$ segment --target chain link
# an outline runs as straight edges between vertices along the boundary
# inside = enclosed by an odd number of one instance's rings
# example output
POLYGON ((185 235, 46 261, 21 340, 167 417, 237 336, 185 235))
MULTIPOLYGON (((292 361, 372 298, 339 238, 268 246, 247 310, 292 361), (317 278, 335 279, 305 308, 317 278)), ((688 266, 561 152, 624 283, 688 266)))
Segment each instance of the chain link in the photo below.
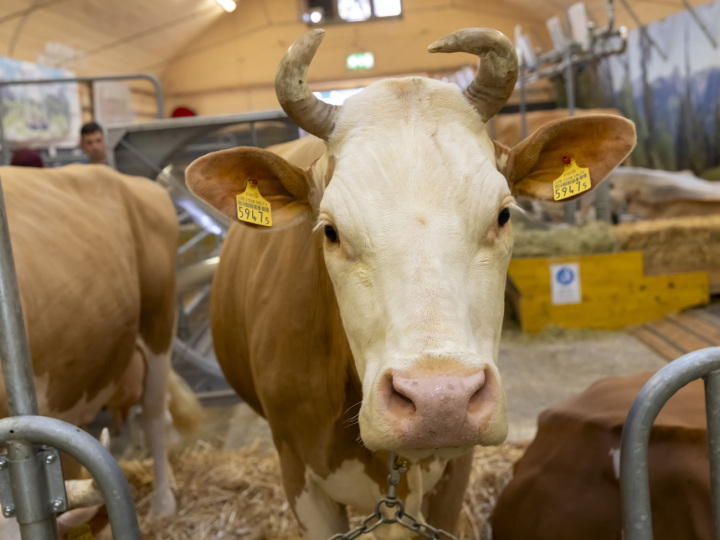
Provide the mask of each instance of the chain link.
POLYGON ((420 521, 405 512, 404 506, 401 500, 397 498, 396 491, 402 473, 406 472, 409 464, 405 459, 398 457, 392 452, 389 460, 390 472, 388 479, 389 486, 387 495, 379 500, 373 513, 367 516, 359 526, 345 533, 340 533, 332 536, 329 540, 354 540, 363 535, 370 533, 381 526, 386 525, 398 524, 407 529, 425 538, 436 540, 443 538, 451 540, 457 540, 455 536, 443 530, 435 528, 428 524, 420 521), (387 515, 383 512, 383 508, 388 510, 387 515))

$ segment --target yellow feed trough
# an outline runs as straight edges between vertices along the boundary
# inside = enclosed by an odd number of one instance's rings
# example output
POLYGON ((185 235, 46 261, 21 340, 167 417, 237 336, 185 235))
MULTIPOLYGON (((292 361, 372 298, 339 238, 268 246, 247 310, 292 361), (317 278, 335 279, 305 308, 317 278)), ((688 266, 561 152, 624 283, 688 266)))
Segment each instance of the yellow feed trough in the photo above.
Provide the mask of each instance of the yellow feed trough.
POLYGON ((649 276, 644 273, 642 252, 635 251, 592 255, 521 259, 512 260, 509 267, 508 292, 519 318, 523 330, 527 332, 539 332, 548 324, 569 328, 616 329, 657 319, 671 312, 710 302, 707 272, 696 272, 649 276))

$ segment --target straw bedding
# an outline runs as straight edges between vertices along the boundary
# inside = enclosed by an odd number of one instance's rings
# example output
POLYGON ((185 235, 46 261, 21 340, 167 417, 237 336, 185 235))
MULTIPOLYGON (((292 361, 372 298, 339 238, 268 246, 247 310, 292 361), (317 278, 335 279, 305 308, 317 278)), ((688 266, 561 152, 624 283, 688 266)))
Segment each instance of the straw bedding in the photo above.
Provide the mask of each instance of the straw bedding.
MULTIPOLYGON (((171 458, 175 479, 179 513, 169 518, 155 519, 149 516, 152 471, 149 459, 120 462, 133 489, 136 502, 143 538, 156 540, 200 540, 221 538, 253 540, 258 539, 294 539, 300 537, 300 531, 282 492, 277 453, 259 449, 257 445, 236 450, 221 450, 202 443, 189 450, 182 451, 171 458)), ((506 444, 498 447, 478 448, 475 453, 470 486, 467 492, 461 516, 460 539, 491 540, 489 517, 499 494, 511 478, 513 464, 521 457, 526 447, 522 444, 506 444)), ((351 526, 357 525, 363 516, 353 516, 351 526)))

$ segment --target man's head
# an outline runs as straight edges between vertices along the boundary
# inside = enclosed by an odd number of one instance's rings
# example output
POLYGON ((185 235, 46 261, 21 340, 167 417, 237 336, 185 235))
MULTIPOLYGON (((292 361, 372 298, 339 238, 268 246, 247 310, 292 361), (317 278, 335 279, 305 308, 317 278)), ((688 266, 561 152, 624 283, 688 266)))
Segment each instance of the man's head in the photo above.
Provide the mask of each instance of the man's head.
POLYGON ((101 126, 95 122, 88 122, 83 125, 81 129, 81 135, 80 148, 88 155, 90 164, 105 164, 107 161, 107 157, 103 132, 101 126))

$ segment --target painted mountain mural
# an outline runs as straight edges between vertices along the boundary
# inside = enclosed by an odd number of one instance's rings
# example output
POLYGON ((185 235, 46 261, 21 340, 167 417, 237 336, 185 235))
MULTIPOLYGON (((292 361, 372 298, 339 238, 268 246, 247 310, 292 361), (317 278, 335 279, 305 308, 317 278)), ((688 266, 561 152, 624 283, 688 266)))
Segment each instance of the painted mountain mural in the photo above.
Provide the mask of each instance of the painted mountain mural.
POLYGON ((599 67, 604 75, 609 74, 612 80, 610 101, 625 115, 637 123, 638 145, 632 157, 634 165, 667 170, 690 170, 705 177, 720 180, 720 45, 716 43, 720 38, 720 1, 694 8, 706 29, 701 28, 688 11, 630 32, 626 53, 605 60, 606 65, 599 67))

